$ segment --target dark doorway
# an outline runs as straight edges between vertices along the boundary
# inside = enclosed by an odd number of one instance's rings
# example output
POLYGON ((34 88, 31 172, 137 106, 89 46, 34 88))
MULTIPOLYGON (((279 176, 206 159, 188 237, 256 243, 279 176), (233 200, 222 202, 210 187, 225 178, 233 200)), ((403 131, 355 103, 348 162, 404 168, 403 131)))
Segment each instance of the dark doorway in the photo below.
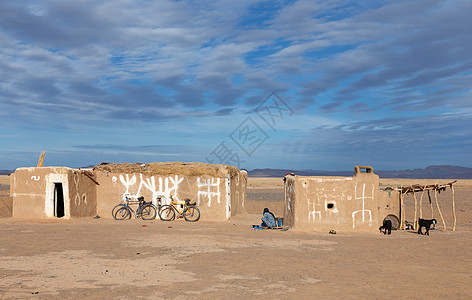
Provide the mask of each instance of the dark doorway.
POLYGON ((64 200, 62 183, 55 183, 54 198, 54 216, 58 218, 60 218, 64 217, 64 200))

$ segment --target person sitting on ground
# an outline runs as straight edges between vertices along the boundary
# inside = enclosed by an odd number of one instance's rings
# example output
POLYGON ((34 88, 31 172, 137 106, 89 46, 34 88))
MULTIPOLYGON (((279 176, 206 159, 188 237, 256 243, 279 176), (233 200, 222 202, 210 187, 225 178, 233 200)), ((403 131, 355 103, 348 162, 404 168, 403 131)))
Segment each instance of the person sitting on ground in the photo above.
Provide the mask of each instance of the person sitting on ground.
POLYGON ((274 227, 277 227, 277 220, 275 216, 274 216, 272 212, 270 212, 268 208, 264 208, 263 214, 261 227, 267 227, 270 229, 274 227))

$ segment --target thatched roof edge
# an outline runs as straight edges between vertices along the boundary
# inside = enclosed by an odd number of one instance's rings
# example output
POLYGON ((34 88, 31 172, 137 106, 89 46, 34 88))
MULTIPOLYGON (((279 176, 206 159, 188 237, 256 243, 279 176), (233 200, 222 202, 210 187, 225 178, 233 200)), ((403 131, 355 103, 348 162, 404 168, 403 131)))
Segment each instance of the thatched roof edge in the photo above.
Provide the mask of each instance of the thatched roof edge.
POLYGON ((229 173, 232 178, 238 174, 239 174, 239 169, 233 166, 220 164, 215 164, 191 162, 190 163, 180 162, 155 162, 151 163, 102 163, 92 168, 94 172, 99 171, 117 173, 140 173, 151 176, 156 175, 174 175, 199 176, 208 175, 214 177, 226 177, 229 173))

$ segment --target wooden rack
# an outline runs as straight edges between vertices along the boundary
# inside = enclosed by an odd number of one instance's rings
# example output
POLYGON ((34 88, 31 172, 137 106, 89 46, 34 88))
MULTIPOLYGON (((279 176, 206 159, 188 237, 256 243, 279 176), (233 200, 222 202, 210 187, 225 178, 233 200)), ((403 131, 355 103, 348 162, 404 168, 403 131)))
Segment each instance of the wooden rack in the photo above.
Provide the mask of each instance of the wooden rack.
POLYGON ((388 186, 383 188, 383 190, 388 191, 399 191, 400 211, 400 229, 405 229, 405 215, 404 196, 410 193, 414 195, 413 196, 415 203, 415 216, 414 229, 417 230, 418 228, 418 203, 416 195, 417 192, 421 192, 419 203, 419 218, 423 218, 423 210, 422 203, 423 197, 426 191, 428 195, 431 211, 431 220, 433 217, 433 203, 431 199, 430 191, 434 191, 434 195, 436 206, 440 215, 443 226, 443 231, 446 231, 446 224, 438 202, 437 194, 446 190, 449 186, 452 191, 452 201, 453 223, 452 231, 455 231, 456 225, 455 201, 454 194, 454 188, 453 184, 457 182, 457 180, 444 184, 440 184, 422 185, 417 184, 408 186, 388 186))

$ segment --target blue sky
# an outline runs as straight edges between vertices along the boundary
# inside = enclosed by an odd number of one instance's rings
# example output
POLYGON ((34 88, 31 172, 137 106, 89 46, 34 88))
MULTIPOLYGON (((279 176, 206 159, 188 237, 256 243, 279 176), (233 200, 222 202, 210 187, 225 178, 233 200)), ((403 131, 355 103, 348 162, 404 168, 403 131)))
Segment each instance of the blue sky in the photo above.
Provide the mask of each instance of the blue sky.
POLYGON ((41 150, 47 151, 45 165, 87 166, 103 162, 201 161, 226 162, 248 169, 271 168, 349 170, 356 164, 367 164, 379 169, 409 169, 444 164, 472 167, 472 23, 470 19, 472 1, 243 1, 133 1, 129 0, 77 1, 50 0, 38 1, 0 1, 0 170, 36 165, 41 150))

